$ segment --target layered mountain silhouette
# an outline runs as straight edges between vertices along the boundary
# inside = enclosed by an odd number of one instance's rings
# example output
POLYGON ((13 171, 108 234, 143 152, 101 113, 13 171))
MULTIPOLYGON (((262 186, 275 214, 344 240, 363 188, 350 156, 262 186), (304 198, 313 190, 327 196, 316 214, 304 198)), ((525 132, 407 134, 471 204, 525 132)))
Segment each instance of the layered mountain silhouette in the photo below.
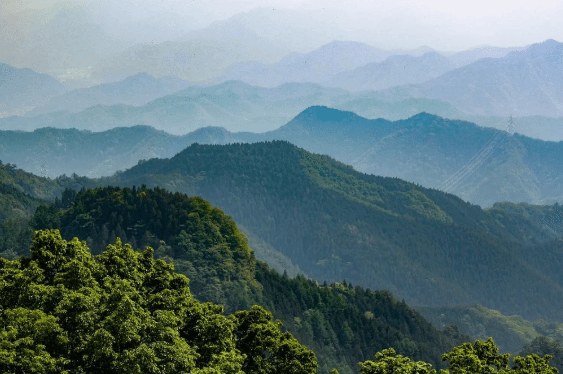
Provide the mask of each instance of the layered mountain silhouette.
POLYGON ((380 90, 401 85, 421 83, 437 77, 453 69, 454 65, 448 58, 436 52, 428 52, 421 56, 414 56, 402 55, 389 57, 385 61, 377 63, 371 63, 357 68, 351 71, 348 71, 337 74, 325 84, 346 89, 350 91, 357 91, 380 90))
MULTIPOLYGON (((528 223, 514 218, 511 210, 497 209, 491 214, 452 195, 428 189, 394 178, 377 177, 360 173, 328 157, 312 154, 285 142, 220 145, 192 145, 172 158, 149 160, 113 177, 101 179, 99 185, 137 185, 158 186, 204 197, 285 255, 314 279, 331 281, 341 279, 370 288, 387 289, 412 304, 436 306, 476 303, 508 313, 516 313, 530 319, 545 318, 559 321, 563 295, 562 280, 557 268, 561 265, 561 243, 557 235, 541 221, 528 223)), ((560 208, 552 206, 539 213, 545 216, 560 208)))
POLYGON ((30 69, 19 69, 4 63, 0 63, 0 117, 11 115, 20 114, 32 108, 40 105, 44 103, 51 97, 62 94, 65 90, 64 86, 54 78, 45 74, 40 74, 30 69))
POLYGON ((563 115, 563 98, 560 88, 563 84, 563 44, 553 40, 548 40, 542 43, 534 44, 522 51, 514 51, 502 58, 492 59, 483 59, 466 66, 447 73, 442 76, 427 82, 413 90, 411 94, 429 98, 433 98, 447 101, 466 113, 478 115, 515 116, 523 116, 538 115, 556 117, 563 115))
MULTIPOLYGON (((527 202, 539 204, 560 201, 563 196, 563 171, 558 161, 563 157, 563 142, 546 142, 501 130, 481 127, 469 122, 447 119, 424 113, 402 120, 393 122, 382 119, 370 120, 353 113, 322 107, 310 107, 279 129, 263 133, 233 132, 217 127, 202 128, 183 136, 176 136, 144 126, 117 129, 96 133, 83 131, 46 128, 29 133, 4 131, 0 140, 0 160, 17 164, 25 170, 52 177, 75 173, 92 177, 106 176, 136 165, 139 160, 157 157, 170 157, 194 142, 202 144, 225 144, 237 142, 254 142, 266 140, 286 140, 309 151, 326 154, 365 173, 401 178, 421 185, 454 193, 463 199, 482 206, 490 206, 499 201, 527 202)), ((247 101, 245 109, 252 108, 247 101)), ((233 94, 229 88, 227 94, 233 94)))
POLYGON ((216 78, 218 80, 239 80, 248 84, 265 87, 273 87, 290 82, 309 82, 320 83, 337 74, 370 63, 379 61, 388 56, 389 52, 381 50, 363 43, 346 41, 334 41, 308 53, 294 54, 284 58, 278 62, 273 64, 254 62, 246 62, 234 65, 227 70, 225 74, 216 78))
POLYGON ((49 112, 66 111, 76 113, 93 106, 102 105, 108 106, 120 104, 136 106, 140 106, 160 97, 170 94, 185 88, 190 84, 188 82, 169 77, 165 78, 155 78, 146 73, 140 73, 118 82, 97 85, 92 87, 73 90, 62 95, 53 98, 43 105, 27 113, 26 116, 32 116, 49 112))

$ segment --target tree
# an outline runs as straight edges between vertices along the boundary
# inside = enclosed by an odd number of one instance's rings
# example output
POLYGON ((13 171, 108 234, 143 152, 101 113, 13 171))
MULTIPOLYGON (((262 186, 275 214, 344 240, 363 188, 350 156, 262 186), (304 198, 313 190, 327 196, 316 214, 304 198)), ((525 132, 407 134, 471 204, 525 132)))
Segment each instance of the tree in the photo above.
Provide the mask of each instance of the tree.
POLYGON ((555 374, 559 371, 548 362, 554 356, 548 355, 541 357, 535 354, 530 354, 526 356, 515 356, 514 361, 515 365, 509 368, 510 354, 501 354, 495 344, 492 338, 489 338, 485 341, 478 340, 473 344, 469 343, 465 343, 452 349, 449 353, 445 353, 442 357, 442 361, 447 361, 449 365, 448 369, 442 371, 443 373, 462 374, 494 374, 498 373, 509 374, 555 374))
POLYGON ((436 370, 432 368, 431 364, 421 361, 413 361, 409 358, 396 354, 396 352, 393 348, 389 348, 375 354, 375 360, 370 360, 359 363, 361 374, 435 374, 436 370))
POLYGON ((70 241, 63 240, 58 230, 35 231, 30 258, 24 257, 14 260, 0 259, 0 373, 141 373, 146 374, 183 373, 217 373, 242 374, 242 368, 250 362, 267 362, 267 371, 258 365, 255 372, 280 373, 316 373, 316 360, 314 354, 296 341, 289 333, 282 333, 280 323, 271 321, 271 315, 259 307, 230 316, 224 316, 222 306, 209 303, 201 303, 191 296, 187 277, 173 272, 172 264, 153 259, 153 248, 147 247, 140 253, 118 240, 99 256, 93 256, 84 242, 75 238, 70 241), (272 354, 266 357, 264 349, 268 349, 272 354))
POLYGON ((237 348, 247 356, 242 369, 246 373, 293 373, 298 374, 313 373, 317 372, 317 362, 314 353, 301 344, 288 332, 281 332, 281 320, 273 321, 271 313, 256 305, 249 311, 239 311, 234 313, 236 324, 235 334, 237 339, 237 348))

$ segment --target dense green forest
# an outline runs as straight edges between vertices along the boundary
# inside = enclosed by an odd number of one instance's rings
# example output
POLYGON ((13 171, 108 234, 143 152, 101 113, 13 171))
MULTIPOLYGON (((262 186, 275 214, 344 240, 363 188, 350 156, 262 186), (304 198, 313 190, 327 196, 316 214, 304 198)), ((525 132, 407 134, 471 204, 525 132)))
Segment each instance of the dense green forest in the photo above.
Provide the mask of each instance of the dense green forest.
POLYGON ((0 256, 14 258, 17 254, 18 248, 29 248, 32 232, 28 224, 29 218, 41 204, 46 204, 56 198, 66 188, 78 190, 89 183, 89 179, 76 176, 68 177, 62 176, 54 180, 34 175, 17 168, 15 164, 5 164, 0 161, 0 256))
MULTIPOLYGON (((118 239, 98 255, 93 256, 84 242, 63 240, 58 230, 42 230, 34 233, 29 257, 21 257, 15 260, 0 259, 0 370, 5 374, 28 373, 143 373, 156 374, 189 372, 204 374, 282 373, 315 374, 318 368, 315 354, 300 343, 291 333, 282 331, 282 322, 272 319, 272 314, 257 305, 225 316, 221 305, 200 302, 191 296, 188 278, 173 271, 173 265, 162 260, 155 260, 153 248, 136 251, 118 239)), ((556 374, 558 370, 550 363, 552 355, 539 356, 535 353, 514 357, 511 364, 510 354, 502 354, 490 337, 485 341, 466 342, 441 355, 441 360, 448 363, 444 373, 556 374)), ((404 373, 409 374, 437 374, 432 364, 398 354, 393 347, 375 353, 374 358, 359 362, 360 374, 404 373)), ((551 342, 537 340, 529 348, 545 349, 551 342)), ((336 374, 339 370, 332 368, 331 373, 336 374)))
POLYGON ((74 239, 70 241, 63 240, 57 230, 35 231, 29 257, 22 257, 12 261, 0 257, 0 371, 4 373, 155 373, 287 373, 312 374, 318 370, 314 353, 298 342, 290 333, 282 331, 280 322, 272 320, 272 314, 257 306, 225 316, 221 305, 200 302, 193 298, 188 287, 188 278, 172 271, 173 265, 153 258, 153 249, 149 247, 138 253, 118 239, 99 255, 93 256, 84 242, 74 239))
POLYGON ((528 321, 517 315, 504 315, 497 311, 489 309, 479 305, 471 306, 439 307, 416 307, 419 312, 436 327, 443 328, 449 325, 456 325, 462 333, 466 334, 475 339, 486 339, 493 336, 499 349, 512 353, 518 353, 528 344, 541 337, 548 338, 554 341, 561 341, 563 337, 563 324, 544 320, 528 321))
POLYGON ((85 238, 94 254, 103 252, 104 241, 111 242, 118 236, 134 248, 141 249, 148 245, 155 247, 155 256, 174 263, 176 270, 190 278, 190 289, 199 300, 223 304, 228 314, 258 304, 273 312, 291 333, 316 353, 322 372, 329 372, 331 368, 337 368, 342 373, 354 373, 357 362, 368 359, 377 351, 392 346, 400 353, 440 365, 440 353, 469 338, 450 328, 443 332, 437 330, 404 302, 399 302, 387 291, 370 291, 344 282, 321 285, 303 276, 292 278, 273 270, 263 263, 256 261, 244 238, 230 218, 200 198, 168 192, 162 189, 107 187, 81 191, 75 197, 68 189, 63 195, 72 197, 73 203, 67 206, 61 200, 49 206, 40 207, 32 220, 34 228, 58 228, 63 238, 69 240, 74 237, 85 238))
MULTIPOLYGON (((559 270, 563 264, 563 243, 557 233, 541 220, 520 219, 508 206, 500 205, 487 211, 451 195, 396 179, 363 174, 326 156, 314 155, 285 142, 276 141, 271 143, 235 144, 226 146, 192 145, 171 159, 151 159, 115 176, 98 180, 98 184, 130 186, 144 184, 201 196, 220 208, 274 248, 287 256, 309 276, 320 281, 334 282, 343 280, 374 289, 386 289, 413 305, 446 306, 474 303, 509 314, 519 314, 530 320, 542 318, 561 322, 560 310, 563 306, 563 278, 559 270)), ((537 213, 545 215, 559 207, 552 206, 537 213)))
MULTIPOLYGON (((176 202, 159 213, 160 223, 151 215, 177 198, 160 196, 156 202, 138 204, 116 199, 104 189, 96 190, 106 197, 95 197, 96 193, 85 190, 78 194, 84 202, 82 207, 71 207, 77 195, 68 186, 78 190, 83 187, 113 184, 135 184, 162 185, 177 190, 189 190, 191 195, 212 196, 240 222, 244 222, 245 231, 255 233, 253 242, 275 250, 295 246, 297 250, 284 253, 310 276, 310 268, 320 267, 336 269, 343 259, 338 252, 327 260, 307 265, 306 256, 312 257, 305 249, 336 248, 351 259, 354 255, 354 248, 372 246, 373 257, 381 256, 381 249, 387 250, 386 264, 394 265, 393 249, 399 248, 401 270, 410 277, 418 276, 405 256, 413 242, 399 235, 388 237, 394 225, 411 227, 397 231, 415 233, 426 246, 434 245, 432 235, 451 235, 452 228, 466 233, 469 243, 476 237, 484 238, 485 248, 472 248, 465 260, 484 274, 506 266, 506 259, 524 267, 533 280, 539 274, 534 268, 544 271, 543 280, 561 282, 559 267, 561 244, 557 230, 560 226, 560 207, 502 203, 485 210, 462 201, 456 197, 395 179, 364 175, 325 156, 313 155, 283 142, 218 147, 194 145, 172 160, 150 160, 139 164, 136 168, 103 180, 93 180, 76 176, 51 179, 37 177, 19 170, 13 165, 1 165, 7 188, 4 197, 13 200, 2 219, 3 228, 20 210, 22 218, 17 230, 4 230, 0 238, 2 256, 12 258, 28 251, 33 226, 39 229, 43 223, 67 231, 65 238, 80 236, 98 254, 118 235, 138 250, 149 244, 155 248, 157 257, 174 261, 177 270, 190 277, 192 290, 199 299, 224 304, 229 312, 257 303, 274 312, 297 337, 317 352, 322 369, 337 367, 343 372, 353 372, 357 361, 369 358, 372 351, 386 348, 383 342, 390 342, 403 353, 439 365, 439 354, 464 336, 448 327, 445 335, 433 340, 432 333, 413 334, 391 314, 374 319, 377 324, 371 327, 348 322, 356 340, 356 331, 368 331, 367 336, 386 333, 377 347, 356 349, 356 345, 347 345, 346 330, 339 314, 319 313, 322 318, 308 310, 321 309, 313 301, 323 299, 319 296, 304 298, 296 311, 279 304, 284 298, 270 296, 263 291, 267 286, 264 275, 269 272, 276 289, 287 283, 284 296, 305 283, 313 295, 328 286, 333 303, 346 296, 354 315, 366 317, 365 301, 357 300, 357 293, 343 291, 356 288, 349 284, 360 284, 349 273, 336 273, 324 278, 333 285, 320 286, 303 277, 291 279, 272 271, 253 258, 213 253, 190 261, 184 257, 194 248, 182 246, 174 230, 187 230, 179 220, 161 219, 169 214, 185 218, 183 211, 196 203, 176 202), (499 263, 475 263, 479 258, 475 250, 482 252, 494 251, 499 263), (46 198, 55 200, 53 205, 39 209, 28 227, 26 217, 46 198), (333 241, 337 234, 342 234, 351 241, 333 241), (512 249, 511 255, 499 250, 506 246, 512 249), (253 264, 245 271, 235 273, 232 269, 245 270, 246 263, 253 264), (216 270, 208 265, 217 261, 221 264, 216 270), (275 206, 281 205, 289 210, 285 214, 275 206), (246 213, 259 218, 243 220, 246 213), (369 224, 379 232, 376 238, 369 224), (157 167, 149 174, 151 164, 157 167)), ((516 310, 505 307, 504 314, 520 313, 532 320, 545 309, 528 316, 521 312, 536 304, 525 299, 531 295, 520 291, 512 295, 516 310)), ((380 292, 365 291, 373 300, 366 304, 376 310, 380 292)), ((213 209, 200 199, 206 217, 211 218, 213 209)), ((215 248, 224 248, 228 241, 216 239, 215 248)), ((206 218, 192 227, 207 228, 206 218)), ((373 289, 389 288, 379 284, 366 286, 373 289)), ((199 249, 210 244, 199 238, 199 249)), ((366 338, 358 344, 363 348, 370 339, 366 338)), ((296 299, 301 300, 301 293, 295 291, 296 299)), ((419 242, 420 256, 425 249, 419 242)), ((153 191, 146 187, 134 191, 153 191)))

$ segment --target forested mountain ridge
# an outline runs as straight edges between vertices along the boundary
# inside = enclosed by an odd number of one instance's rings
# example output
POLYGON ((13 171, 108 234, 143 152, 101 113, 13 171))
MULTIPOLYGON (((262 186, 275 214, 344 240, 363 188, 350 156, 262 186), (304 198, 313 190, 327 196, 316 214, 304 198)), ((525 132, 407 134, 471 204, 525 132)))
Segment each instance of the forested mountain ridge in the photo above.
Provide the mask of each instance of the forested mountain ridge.
MULTIPOLYGON (((532 343, 534 339, 542 337, 551 339, 560 343, 563 336, 563 324, 550 322, 544 320, 528 321, 517 315, 503 315, 497 311, 485 308, 479 305, 470 306, 442 307, 420 307, 416 309, 437 327, 442 328, 448 325, 457 325, 460 331, 476 339, 483 340, 493 336, 499 349, 512 353, 519 353, 525 345, 532 343)), ((561 363, 556 364, 561 368, 561 363)))
POLYGON ((465 304, 469 301, 508 313, 517 313, 529 319, 545 318, 559 321, 556 305, 563 304, 563 282, 556 270, 561 260, 561 242, 556 234, 547 228, 523 241, 518 221, 512 225, 502 224, 489 213, 454 196, 399 180, 362 174, 325 156, 313 155, 286 142, 223 145, 219 146, 192 145, 171 159, 149 160, 113 177, 100 179, 99 184, 158 186, 203 197, 222 209, 262 239, 286 255, 307 274, 315 279, 331 281, 346 280, 369 288, 388 289, 411 304, 440 306, 465 304))
POLYGON ((328 373, 331 367, 337 367, 342 374, 355 372, 356 363, 371 357, 374 352, 392 346, 411 357, 424 358, 439 366, 439 353, 460 342, 463 337, 452 330, 447 334, 437 331, 404 302, 399 302, 387 291, 370 291, 344 283, 320 286, 314 281, 301 276, 291 279, 272 270, 266 264, 256 261, 244 237, 230 218, 200 198, 170 193, 161 189, 104 187, 79 192, 68 207, 57 204, 40 208, 32 219, 34 228, 59 228, 63 238, 81 237, 85 239, 94 254, 102 252, 105 243, 113 241, 116 235, 140 250, 149 244, 155 248, 155 256, 173 262, 178 272, 188 276, 191 290, 199 300, 224 304, 227 312, 248 308, 257 303, 272 311, 297 338, 316 352, 322 371, 328 373))
MULTIPOLYGON (((306 109, 279 129, 263 133, 232 132, 216 127, 201 128, 184 136, 176 136, 145 126, 118 128, 103 132, 92 132, 46 128, 29 133, 17 131, 1 131, 0 136, 0 159, 17 164, 25 170, 50 177, 75 173, 92 177, 106 176, 133 166, 143 159, 171 157, 192 143, 221 144, 270 140, 286 140, 311 152, 326 154, 365 173, 401 178, 428 187, 445 190, 485 207, 500 201, 523 202, 535 204, 552 204, 563 197, 562 166, 556 161, 563 158, 563 142, 547 142, 500 130, 480 127, 468 122, 447 119, 425 113, 421 113, 407 119, 393 122, 382 119, 371 120, 351 112, 316 106, 306 109)), ((245 85, 224 85, 224 95, 230 96, 234 89, 245 93, 245 85)))
POLYGON ((277 130, 263 134, 266 140, 280 139, 287 140, 311 152, 326 154, 369 174, 397 177, 429 187, 445 190, 455 194, 466 200, 488 207, 498 201, 526 202, 535 204, 555 202, 563 197, 563 170, 560 163, 554 161, 563 158, 563 142, 547 142, 500 130, 480 127, 468 122, 448 119, 425 113, 421 113, 408 119, 393 122, 382 119, 370 120, 351 112, 344 112, 324 107, 311 107, 277 130))

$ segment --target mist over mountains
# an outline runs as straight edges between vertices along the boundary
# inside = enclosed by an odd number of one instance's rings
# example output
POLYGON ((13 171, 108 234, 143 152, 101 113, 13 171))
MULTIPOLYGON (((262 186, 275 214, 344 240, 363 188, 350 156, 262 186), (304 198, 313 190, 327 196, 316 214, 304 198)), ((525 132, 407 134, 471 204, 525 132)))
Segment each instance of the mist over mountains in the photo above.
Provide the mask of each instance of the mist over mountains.
MULTIPOLYGON (((0 344, 9 353, 0 356, 0 372, 115 371, 127 362, 126 372, 202 372, 217 366, 231 372, 353 373, 382 363, 361 364, 383 349, 392 347, 402 356, 388 357, 421 359, 446 369, 441 354, 462 343, 493 336, 501 350, 554 355, 553 363, 563 370, 563 275, 563 92, 563 45, 559 28, 563 7, 516 4, 382 3, 305 0, 114 1, 24 0, 2 4, 0 11, 0 319, 0 344), (145 370, 141 359, 115 359, 124 349, 144 357, 168 356, 145 370), (145 323, 147 327, 134 344, 115 340, 145 323), (77 300, 88 302, 89 317, 65 311, 77 300), (90 296, 103 289, 106 300, 118 300, 119 307, 107 308, 90 296), (93 350, 103 366, 76 369, 93 350), (142 300, 133 295, 149 295, 157 284, 164 289, 161 299, 142 300), (213 324, 204 315, 222 323, 211 335, 200 328, 213 324), (165 365, 190 356, 183 371, 165 365), (173 287, 183 302, 164 300, 173 287), (155 326, 168 326, 168 335, 152 335, 155 326), (181 355, 167 349, 173 345, 185 349, 181 355), (210 352, 211 340, 224 344, 210 352), (126 318, 112 325, 114 316, 126 318)), ((485 366, 483 372, 519 373, 518 369, 485 366)), ((548 358, 530 357, 550 369, 548 358)), ((497 352, 491 340, 480 343, 497 352)))
POLYGON ((562 169, 559 161, 563 156, 563 142, 546 142, 501 130, 480 127, 468 122, 447 119, 424 113, 406 119, 393 122, 382 119, 370 120, 353 113, 318 106, 308 108, 279 129, 263 133, 231 132, 223 128, 213 127, 202 128, 182 136, 177 136, 145 126, 118 128, 101 132, 93 132, 45 128, 31 132, 1 131, 0 160, 16 163, 25 170, 52 177, 75 173, 92 177, 106 176, 133 166, 141 159, 171 157, 184 148, 195 142, 202 144, 226 144, 238 142, 255 142, 267 140, 286 140, 309 151, 328 155, 365 173, 399 178, 428 187, 447 191, 475 204, 490 206, 499 201, 525 202, 534 204, 553 203, 563 197, 562 169))

